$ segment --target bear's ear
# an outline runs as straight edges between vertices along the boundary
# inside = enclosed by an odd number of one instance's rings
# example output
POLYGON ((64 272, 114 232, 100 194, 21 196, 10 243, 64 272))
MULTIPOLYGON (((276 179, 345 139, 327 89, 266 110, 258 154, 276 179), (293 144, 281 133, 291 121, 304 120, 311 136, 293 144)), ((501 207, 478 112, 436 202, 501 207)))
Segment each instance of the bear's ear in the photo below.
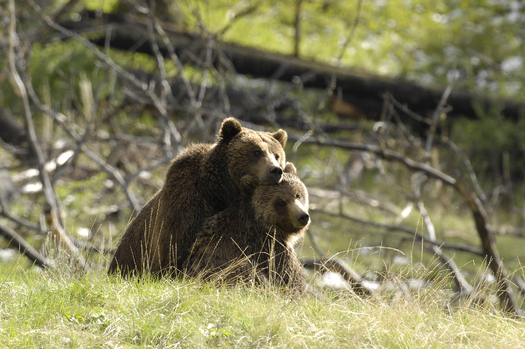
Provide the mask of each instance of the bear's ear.
POLYGON ((257 186, 259 185, 259 180, 256 178, 250 175, 244 175, 240 180, 240 187, 243 193, 246 194, 252 194, 257 186))
POLYGON ((287 137, 287 132, 281 129, 280 130, 270 135, 274 138, 281 144, 284 149, 285 146, 287 141, 288 135, 287 137))
POLYGON ((219 132, 218 139, 219 142, 223 142, 228 143, 231 139, 242 131, 242 127, 240 123, 235 118, 229 117, 231 118, 226 118, 222 123, 221 128, 219 132))
POLYGON ((295 175, 297 175, 297 171, 293 163, 289 162, 287 162, 284 168, 284 173, 289 173, 295 175))

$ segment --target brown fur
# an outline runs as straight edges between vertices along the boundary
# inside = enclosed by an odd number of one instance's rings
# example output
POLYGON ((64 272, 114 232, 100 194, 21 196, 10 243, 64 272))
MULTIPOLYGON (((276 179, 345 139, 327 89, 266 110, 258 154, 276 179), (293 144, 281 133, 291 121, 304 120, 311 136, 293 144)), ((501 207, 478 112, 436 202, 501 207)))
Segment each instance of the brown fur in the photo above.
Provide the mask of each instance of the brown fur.
POLYGON ((308 213, 308 194, 306 188, 296 175, 295 166, 288 164, 280 184, 261 184, 257 186, 257 181, 249 176, 243 178, 245 192, 238 204, 206 220, 193 246, 191 255, 185 263, 184 270, 190 276, 220 282, 252 281, 258 283, 283 286, 294 293, 302 293, 306 286, 306 278, 304 270, 295 253, 293 246, 298 239, 304 235, 310 220, 308 213))
POLYGON ((168 170, 164 186, 142 209, 125 230, 109 268, 109 274, 119 270, 124 275, 148 271, 154 274, 168 270, 174 271, 180 269, 188 256, 196 235, 200 230, 205 219, 226 209, 239 199, 240 192, 240 179, 246 175, 250 175, 265 183, 277 183, 281 180, 285 159, 284 147, 287 139, 286 131, 280 130, 275 133, 259 132, 244 128, 233 117, 223 120, 216 144, 198 144, 190 146, 173 160, 168 170))

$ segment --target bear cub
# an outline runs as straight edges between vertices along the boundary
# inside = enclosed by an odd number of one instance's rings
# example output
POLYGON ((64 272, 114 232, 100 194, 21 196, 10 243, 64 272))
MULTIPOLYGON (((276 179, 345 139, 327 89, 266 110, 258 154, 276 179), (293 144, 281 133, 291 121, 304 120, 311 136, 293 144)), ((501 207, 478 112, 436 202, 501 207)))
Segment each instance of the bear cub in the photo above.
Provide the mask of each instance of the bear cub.
POLYGON ((248 174, 262 183, 280 183, 285 162, 284 148, 287 140, 287 133, 282 130, 273 133, 256 131, 243 127, 235 118, 227 118, 222 122, 216 143, 190 145, 172 161, 168 169, 164 185, 129 224, 122 237, 109 267, 108 273, 119 272, 123 275, 150 272, 154 275, 164 272, 176 272, 181 269, 205 220, 233 205, 241 194, 241 179, 248 174))
POLYGON ((293 248, 296 241, 303 237, 310 221, 308 210, 308 191, 297 175, 294 164, 288 163, 285 167, 282 181, 278 184, 263 184, 250 175, 241 178, 243 193, 238 204, 206 220, 192 248, 191 254, 183 267, 187 275, 221 283, 254 282, 259 284, 280 286, 294 294, 302 294, 306 288, 306 274, 293 248))

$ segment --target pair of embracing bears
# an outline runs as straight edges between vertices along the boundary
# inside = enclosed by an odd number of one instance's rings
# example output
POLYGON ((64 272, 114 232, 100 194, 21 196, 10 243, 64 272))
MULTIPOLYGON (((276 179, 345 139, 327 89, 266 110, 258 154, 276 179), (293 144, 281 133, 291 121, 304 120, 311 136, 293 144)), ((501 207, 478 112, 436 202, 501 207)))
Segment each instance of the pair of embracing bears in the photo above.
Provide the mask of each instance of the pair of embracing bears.
POLYGON ((288 135, 283 129, 273 133, 255 131, 245 128, 233 117, 223 120, 216 144, 197 144, 190 146, 172 161, 167 173, 165 184, 130 223, 124 233, 109 267, 109 273, 119 272, 124 275, 148 272, 155 274, 181 271, 187 275, 212 281, 229 283, 239 281, 278 285, 297 293, 302 293, 306 286, 306 278, 302 267, 293 249, 293 245, 304 233, 310 221, 308 213, 308 194, 306 188, 297 176, 294 165, 286 162, 284 148, 288 135))

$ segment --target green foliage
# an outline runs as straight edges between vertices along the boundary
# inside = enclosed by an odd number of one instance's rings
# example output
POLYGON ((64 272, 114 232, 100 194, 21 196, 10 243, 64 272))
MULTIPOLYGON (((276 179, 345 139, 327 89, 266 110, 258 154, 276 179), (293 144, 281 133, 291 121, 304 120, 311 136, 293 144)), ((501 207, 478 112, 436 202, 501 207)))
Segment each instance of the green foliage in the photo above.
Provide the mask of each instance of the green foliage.
POLYGON ((115 0, 83 0, 87 9, 92 10, 101 10, 106 13, 110 13, 116 10, 120 2, 121 1, 115 0))
MULTIPOLYGON (((340 54, 358 16, 358 25, 342 57, 342 65, 383 75, 404 77, 426 84, 448 84, 447 72, 453 70, 463 78, 463 87, 486 93, 523 98, 523 59, 525 51, 522 41, 524 16, 520 16, 521 7, 510 1, 463 1, 451 0, 433 1, 391 0, 363 1, 358 12, 358 1, 302 1, 300 17, 301 42, 300 53, 303 58, 333 63, 340 54)), ((192 13, 197 13, 212 33, 220 32, 239 13, 252 6, 257 9, 250 14, 239 18, 224 35, 225 40, 287 54, 293 53, 295 30, 295 16, 296 2, 267 1, 200 1, 183 7, 190 26, 198 27, 192 13)))
MULTIPOLYGON (((56 41, 43 46, 38 44, 33 47, 32 54, 31 75, 33 84, 37 92, 41 92, 44 87, 50 90, 50 96, 52 101, 61 100, 67 91, 71 89, 71 84, 76 85, 75 81, 82 72, 92 72, 96 63, 95 55, 78 42, 72 41, 67 43, 56 41)), ((97 78, 91 74, 88 75, 92 78, 97 78)))
POLYGON ((489 182, 491 178, 496 180, 497 185, 503 176, 501 172, 504 167, 508 166, 511 177, 518 178, 522 176, 525 171, 525 164, 515 160, 521 158, 525 151, 525 119, 521 118, 516 121, 508 120, 503 117, 498 109, 494 110, 486 111, 479 107, 477 109, 480 120, 460 120, 454 126, 454 133, 453 138, 458 139, 462 147, 466 152, 474 166, 477 173, 487 178, 489 182), (507 164, 503 161, 506 153, 510 160, 507 164))

